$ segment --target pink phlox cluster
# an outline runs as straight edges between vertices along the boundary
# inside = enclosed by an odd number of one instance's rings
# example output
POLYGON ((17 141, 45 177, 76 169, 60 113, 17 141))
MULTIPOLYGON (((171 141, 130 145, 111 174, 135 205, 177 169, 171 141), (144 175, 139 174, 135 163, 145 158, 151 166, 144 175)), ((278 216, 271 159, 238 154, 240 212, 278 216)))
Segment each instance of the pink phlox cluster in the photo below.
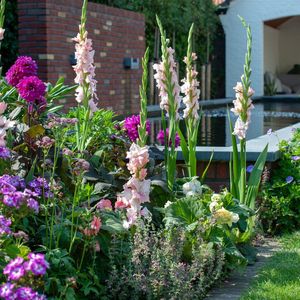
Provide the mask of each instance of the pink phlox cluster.
MULTIPOLYGON (((79 85, 76 90, 76 101, 81 104, 85 98, 83 85, 88 84, 89 88, 89 93, 90 97, 89 104, 91 112, 95 112, 97 110, 97 106, 94 100, 98 100, 96 92, 97 79, 96 81, 95 77, 95 73, 94 56, 95 52, 92 47, 92 40, 87 38, 88 33, 86 30, 83 35, 79 33, 74 39, 72 40, 76 42, 75 49, 75 57, 77 62, 75 66, 73 67, 76 74, 74 81, 79 85)), ((78 29, 81 31, 81 24, 78 29)))
MULTIPOLYGON (((160 108, 166 110, 169 114, 169 99, 166 84, 166 72, 165 67, 166 63, 163 61, 158 64, 154 64, 153 69, 157 72, 154 76, 159 90, 159 95, 161 99, 160 108)), ((168 60, 167 64, 170 68, 169 71, 171 75, 171 81, 173 88, 174 104, 174 108, 176 112, 176 118, 179 119, 178 108, 179 110, 181 100, 180 91, 180 87, 178 82, 178 78, 176 68, 176 64, 174 60, 174 50, 170 47, 167 48, 168 54, 168 60)))
POLYGON ((246 137, 246 133, 248 129, 250 121, 251 121, 251 110, 255 108, 252 102, 251 98, 254 94, 254 90, 250 87, 249 87, 247 95, 247 99, 245 99, 244 94, 244 88, 242 83, 237 81, 237 85, 232 89, 234 89, 236 94, 235 93, 236 98, 233 102, 234 106, 231 110, 238 118, 235 124, 234 130, 233 134, 237 136, 239 139, 243 139, 246 137), (247 101, 247 102, 245 106, 245 101, 247 101))
MULTIPOLYGON (((188 69, 187 67, 187 72, 186 76, 187 77, 182 80, 183 84, 181 87, 181 92, 184 94, 183 101, 186 107, 183 112, 183 118, 188 118, 190 117, 196 120, 200 119, 199 118, 198 109, 199 111, 199 104, 198 100, 200 95, 199 82, 197 79, 198 72, 197 72, 192 68, 188 69)), ((192 54, 192 59, 193 61, 197 59, 197 57, 195 53, 192 54)), ((184 62, 187 63, 187 59, 185 56, 184 62)))
POLYGON ((129 159, 129 163, 127 165, 128 169, 132 175, 128 182, 124 186, 123 192, 118 195, 117 200, 115 204, 115 209, 122 209, 126 208, 127 212, 126 211, 127 220, 123 221, 123 226, 127 229, 133 225, 140 216, 147 216, 151 213, 145 208, 142 208, 142 204, 150 201, 150 187, 151 181, 145 179, 147 175, 147 171, 146 166, 149 161, 149 155, 147 147, 141 147, 134 143, 130 146, 130 150, 127 154, 127 158, 129 159))

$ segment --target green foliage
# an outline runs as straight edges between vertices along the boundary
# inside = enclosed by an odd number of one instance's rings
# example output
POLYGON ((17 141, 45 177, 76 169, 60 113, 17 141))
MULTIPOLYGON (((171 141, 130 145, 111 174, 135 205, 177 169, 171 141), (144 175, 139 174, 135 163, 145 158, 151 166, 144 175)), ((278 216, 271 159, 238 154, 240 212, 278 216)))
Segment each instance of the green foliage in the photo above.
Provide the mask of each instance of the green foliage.
POLYGON ((300 224, 300 208, 299 204, 300 198, 300 160, 293 160, 294 157, 300 156, 300 129, 297 129, 294 134, 291 140, 287 141, 282 141, 280 144, 281 158, 278 167, 271 170, 271 176, 270 181, 266 183, 261 193, 261 197, 259 205, 259 215, 264 228, 271 233, 279 233, 283 231, 290 231, 299 228, 300 224), (287 184, 286 179, 289 176, 293 176, 293 181, 287 184))
MULTIPOLYGON (((208 288, 220 277, 224 261, 224 257, 222 252, 219 247, 203 242, 199 235, 192 247, 191 261, 185 261, 182 255, 184 251, 186 240, 184 232, 180 226, 171 228, 167 231, 161 230, 153 230, 149 225, 138 227, 130 244, 127 259, 120 264, 118 259, 121 255, 114 255, 112 258, 112 268, 108 281, 108 297, 114 299, 203 299, 208 288)), ((113 246, 110 251, 115 251, 113 246)))
POLYGON ((13 64, 17 57, 18 53, 18 29, 17 6, 17 0, 11 0, 7 1, 6 0, 5 17, 4 27, 5 29, 5 35, 1 45, 1 61, 3 65, 3 75, 7 71, 9 67, 13 64))
MULTIPOLYGON (((172 38, 172 41, 175 45, 178 61, 181 61, 186 54, 185 43, 190 24, 194 23, 195 31, 195 35, 193 43, 193 51, 199 54, 201 64, 206 63, 213 49, 213 41, 215 37, 217 27, 219 20, 216 14, 216 7, 211 0, 194 0, 192 1, 180 0, 94 0, 91 1, 117 7, 143 13, 146 19, 146 42, 150 49, 150 53, 154 53, 154 43, 155 29, 157 26, 155 18, 157 13, 167 31, 167 35, 172 38)), ((179 63, 181 73, 184 73, 184 65, 179 63)), ((157 56, 152 58, 158 59, 157 56)))

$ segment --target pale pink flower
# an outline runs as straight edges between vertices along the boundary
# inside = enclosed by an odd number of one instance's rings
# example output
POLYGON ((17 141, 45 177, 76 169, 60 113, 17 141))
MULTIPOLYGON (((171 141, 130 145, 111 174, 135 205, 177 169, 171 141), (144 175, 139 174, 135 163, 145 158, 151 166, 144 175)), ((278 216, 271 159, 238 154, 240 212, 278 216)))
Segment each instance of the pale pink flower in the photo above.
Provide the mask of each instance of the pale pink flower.
MULTIPOLYGON (((163 61, 158 64, 154 64, 153 69, 157 72, 154 76, 159 90, 159 95, 161 99, 160 108, 166 110, 169 114, 169 99, 165 83, 166 81, 166 77, 165 62, 163 61)), ((169 67, 169 71, 171 75, 171 80, 173 87, 174 104, 176 113, 176 118, 179 118, 178 110, 180 105, 181 100, 180 93, 180 87, 178 81, 177 73, 176 68, 176 64, 174 60, 174 50, 170 47, 167 48, 168 54, 168 59, 167 63, 169 67)))
POLYGON ((239 117, 236 122, 235 125, 233 134, 237 136, 240 140, 245 138, 246 136, 246 132, 248 128, 248 122, 244 123, 241 119, 240 117, 239 117))
POLYGON ((96 241, 94 247, 95 252, 100 252, 101 248, 99 243, 100 242, 96 241))
POLYGON ((115 203, 115 209, 124 209, 128 207, 128 203, 124 202, 123 199, 123 195, 121 194, 119 194, 116 202, 115 203))
POLYGON ((145 179, 146 175, 147 175, 147 171, 145 167, 149 161, 149 157, 148 148, 147 146, 143 147, 141 147, 137 144, 133 143, 127 153, 127 157, 129 160, 127 167, 130 172, 133 176, 138 178, 142 180, 145 179))
POLYGON ((2 115, 5 111, 7 107, 7 104, 4 102, 0 102, 0 115, 2 115))
MULTIPOLYGON (((80 86, 76 90, 76 101, 81 104, 85 98, 83 86, 88 85, 89 95, 89 100, 88 105, 90 106, 91 112, 95 112, 97 109, 96 103, 93 101, 98 99, 96 92, 96 88, 97 82, 95 78, 95 74, 94 57, 95 52, 92 47, 92 40, 87 38, 88 33, 86 30, 82 36, 80 33, 72 40, 76 41, 75 50, 76 65, 73 67, 76 74, 74 81, 80 86)), ((78 29, 81 30, 81 24, 78 29)))
MULTIPOLYGON (((198 113, 199 107, 199 102, 198 102, 200 94, 199 83, 197 79, 197 74, 198 74, 193 68, 189 69, 187 68, 187 72, 186 77, 181 81, 184 83, 181 87, 181 92, 185 95, 183 98, 183 103, 184 103, 186 107, 183 112, 184 112, 183 118, 187 118, 191 117, 191 118, 196 120, 200 118, 198 113)), ((192 58, 194 61, 197 57, 195 53, 192 54, 192 58)), ((184 62, 187 64, 187 59, 185 56, 184 62)))
POLYGON ((97 235, 100 230, 102 224, 101 219, 95 216, 94 215, 92 222, 91 222, 89 227, 84 229, 83 232, 86 236, 93 236, 97 235))
POLYGON ((108 199, 102 199, 97 203, 96 208, 100 210, 112 210, 112 204, 110 200, 108 199))
POLYGON ((0 40, 1 42, 4 38, 5 29, 1 28, 0 29, 0 40))

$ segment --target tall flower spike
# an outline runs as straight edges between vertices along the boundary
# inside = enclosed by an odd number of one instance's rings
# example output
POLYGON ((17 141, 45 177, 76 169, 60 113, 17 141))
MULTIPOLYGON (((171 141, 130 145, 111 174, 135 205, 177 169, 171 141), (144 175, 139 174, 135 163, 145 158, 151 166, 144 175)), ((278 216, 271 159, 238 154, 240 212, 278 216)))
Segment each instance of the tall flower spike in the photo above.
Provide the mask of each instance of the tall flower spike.
POLYGON ((186 78, 182 79, 183 84, 181 87, 181 92, 185 95, 183 98, 183 102, 186 107, 183 112, 184 112, 183 118, 190 118, 195 120, 199 119, 198 109, 199 111, 199 102, 198 102, 200 94, 199 83, 197 79, 198 74, 194 68, 193 64, 197 59, 196 54, 192 52, 192 41, 191 43, 193 28, 193 24, 190 30, 187 55, 184 59, 184 63, 186 64, 186 78))
POLYGON ((84 3, 82 12, 81 23, 79 26, 79 32, 75 38, 72 40, 76 42, 75 50, 76 65, 73 67, 76 75, 74 82, 78 84, 76 91, 76 101, 79 103, 83 103, 84 106, 90 108, 91 112, 95 112, 97 110, 97 106, 95 102, 98 98, 96 92, 96 88, 97 82, 95 78, 94 51, 92 47, 92 40, 87 38, 88 34, 85 27, 86 20, 87 4, 87 0, 85 0, 84 3))

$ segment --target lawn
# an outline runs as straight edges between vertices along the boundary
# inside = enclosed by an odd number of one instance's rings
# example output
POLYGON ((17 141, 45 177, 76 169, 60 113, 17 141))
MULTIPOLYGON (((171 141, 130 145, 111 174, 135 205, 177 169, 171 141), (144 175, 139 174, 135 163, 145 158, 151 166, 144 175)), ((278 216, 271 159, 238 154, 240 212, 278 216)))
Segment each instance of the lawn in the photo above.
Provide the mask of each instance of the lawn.
POLYGON ((272 257, 258 275, 257 279, 253 281, 249 290, 240 300, 276 300, 296 300, 300 299, 300 232, 282 236, 279 240, 282 246, 282 249, 272 257))

